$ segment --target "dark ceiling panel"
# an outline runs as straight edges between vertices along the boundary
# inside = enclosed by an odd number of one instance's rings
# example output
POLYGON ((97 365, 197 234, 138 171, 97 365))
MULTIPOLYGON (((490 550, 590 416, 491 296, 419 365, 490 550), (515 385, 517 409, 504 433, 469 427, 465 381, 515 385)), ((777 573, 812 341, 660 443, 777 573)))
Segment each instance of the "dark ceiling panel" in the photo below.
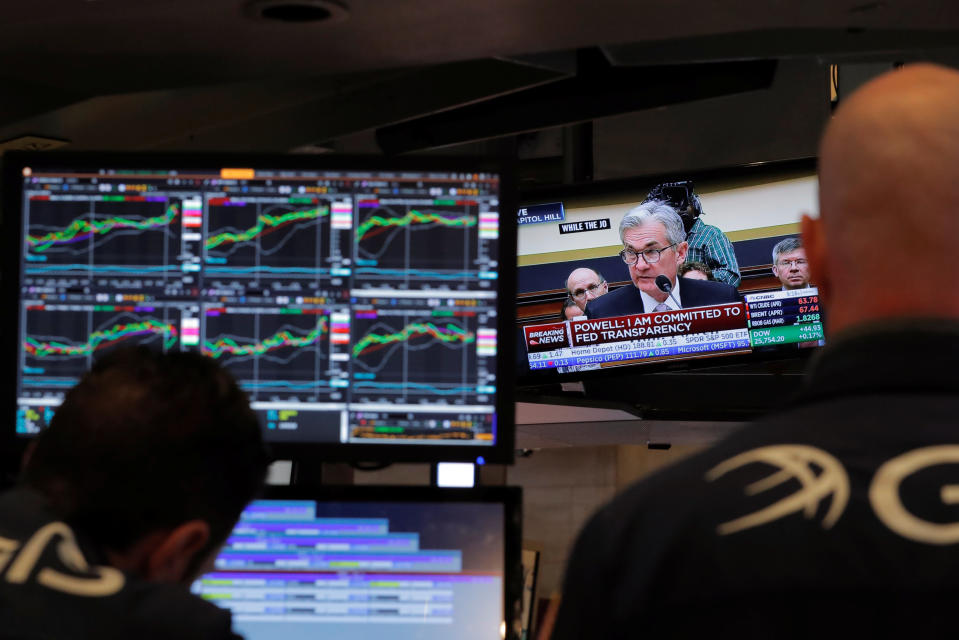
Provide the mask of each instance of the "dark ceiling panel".
POLYGON ((81 91, 64 90, 54 86, 12 78, 1 78, 0 83, 2 90, 2 99, 0 99, 0 124, 54 109, 79 101, 92 95, 81 91))
POLYGON ((383 128, 376 133, 381 149, 390 154, 444 146, 590 120, 616 114, 766 88, 772 83, 776 61, 747 61, 710 64, 633 68, 613 68, 597 65, 587 71, 581 68, 576 77, 454 110, 383 128))
POLYGON ((594 123, 594 176, 596 180, 626 179, 641 175, 680 175, 704 169, 741 166, 752 163, 816 157, 820 134, 830 116, 827 68, 813 60, 788 60, 780 63, 773 84, 768 90, 742 93, 601 119, 594 123))
POLYGON ((359 83, 296 105, 195 132, 165 141, 156 148, 234 150, 254 148, 261 150, 284 151, 307 144, 325 141, 426 114, 434 113, 562 79, 564 75, 550 69, 502 60, 489 59, 433 66, 392 73, 370 82, 359 83))
MULTIPOLYGON (((51 79, 57 86, 102 94, 246 81, 261 81, 370 70, 381 70, 493 57, 519 56, 619 43, 668 43, 699 38, 704 45, 698 59, 715 59, 731 55, 730 48, 742 34, 788 30, 858 30, 881 43, 889 37, 898 42, 897 31, 926 34, 919 38, 952 37, 947 31, 959 29, 959 3, 942 0, 883 0, 879 2, 816 0, 794 2, 759 0, 599 0, 587 4, 579 0, 483 0, 406 0, 397 3, 380 0, 348 0, 349 18, 330 24, 273 24, 245 18, 242 0, 162 0, 148 3, 119 0, 33 0, 4 3, 0 15, 0 66, 8 77, 51 79)), ((776 35, 751 44, 748 56, 755 58, 768 49, 782 50, 776 35)), ((689 60, 688 52, 673 44, 674 62, 689 60)), ((661 51, 658 59, 644 59, 646 66, 665 61, 661 51)), ((819 54, 815 38, 805 52, 819 54)))
POLYGON ((839 29, 773 29, 758 31, 749 31, 612 45, 602 47, 612 63, 623 66, 764 58, 814 58, 828 62, 843 62, 873 59, 879 55, 890 60, 917 51, 932 52, 943 49, 955 49, 959 44, 959 29, 916 30, 868 29, 857 27, 839 29))

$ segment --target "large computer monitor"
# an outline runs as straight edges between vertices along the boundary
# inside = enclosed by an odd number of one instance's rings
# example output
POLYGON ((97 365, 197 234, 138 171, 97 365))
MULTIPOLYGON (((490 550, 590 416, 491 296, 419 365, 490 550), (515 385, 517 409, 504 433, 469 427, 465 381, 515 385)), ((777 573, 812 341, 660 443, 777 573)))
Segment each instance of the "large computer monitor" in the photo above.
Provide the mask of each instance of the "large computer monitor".
POLYGON ((510 177, 497 162, 277 156, 34 153, 4 156, 4 281, 9 303, 6 356, 13 385, 16 433, 22 441, 45 427, 67 391, 98 356, 121 345, 145 345, 164 350, 197 350, 223 363, 236 377, 262 419, 265 437, 278 456, 316 456, 337 460, 511 460, 513 436, 510 392, 512 341, 512 313, 500 313, 502 301, 514 298, 515 230, 509 215, 503 225, 499 212, 513 210, 510 177))
POLYGON ((514 636, 522 586, 520 559, 520 491, 514 488, 440 489, 425 487, 335 487, 312 491, 286 487, 273 489, 267 499, 255 501, 245 511, 215 562, 215 569, 194 582, 193 591, 209 601, 233 611, 234 629, 249 640, 327 638, 364 640, 373 638, 486 640, 514 636))

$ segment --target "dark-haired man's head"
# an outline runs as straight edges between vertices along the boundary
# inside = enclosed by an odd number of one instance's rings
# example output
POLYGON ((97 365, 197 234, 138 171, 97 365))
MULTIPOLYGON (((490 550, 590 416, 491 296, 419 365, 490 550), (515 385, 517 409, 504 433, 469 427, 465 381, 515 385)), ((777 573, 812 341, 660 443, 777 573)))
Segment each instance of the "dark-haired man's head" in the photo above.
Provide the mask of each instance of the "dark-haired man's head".
POLYGON ((24 465, 22 482, 42 494, 53 512, 107 552, 112 564, 155 580, 182 581, 190 578, 202 562, 224 542, 242 510, 263 484, 267 460, 259 425, 246 396, 229 373, 211 359, 192 353, 157 353, 144 348, 121 349, 101 359, 66 396, 47 429, 39 435, 24 465))
POLYGON ((687 261, 679 266, 678 271, 679 277, 703 280, 714 280, 712 270, 704 263, 696 261, 687 261))
POLYGON ((652 188, 643 203, 659 201, 664 202, 674 209, 682 220, 684 231, 688 234, 699 217, 702 213, 702 206, 699 198, 695 195, 693 182, 689 180, 661 183, 652 188))

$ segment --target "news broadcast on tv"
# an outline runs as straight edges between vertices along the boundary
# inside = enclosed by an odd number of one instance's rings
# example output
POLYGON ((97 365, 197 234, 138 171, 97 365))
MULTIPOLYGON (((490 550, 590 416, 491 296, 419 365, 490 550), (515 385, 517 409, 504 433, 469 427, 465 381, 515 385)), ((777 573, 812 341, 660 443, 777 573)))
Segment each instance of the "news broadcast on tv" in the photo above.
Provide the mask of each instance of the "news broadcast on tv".
POLYGON ((559 202, 520 208, 520 320, 528 371, 552 370, 568 373, 612 367, 745 354, 795 353, 824 344, 823 313, 798 231, 800 212, 814 208, 815 179, 803 176, 766 183, 715 189, 700 196, 692 179, 655 184, 643 200, 619 207, 580 208, 574 216, 559 202), (539 317, 523 312, 523 297, 531 298, 530 284, 544 290, 547 278, 560 285, 561 304, 550 317, 543 318, 544 303, 539 305, 539 317), (596 236, 577 248, 546 253, 534 252, 538 241, 551 239, 563 248, 572 246, 562 238, 596 236), (782 224, 769 225, 765 209, 778 207, 782 224), (763 213, 766 227, 751 226, 755 213, 763 213), (704 213, 708 219, 734 228, 730 232, 703 220, 704 213))

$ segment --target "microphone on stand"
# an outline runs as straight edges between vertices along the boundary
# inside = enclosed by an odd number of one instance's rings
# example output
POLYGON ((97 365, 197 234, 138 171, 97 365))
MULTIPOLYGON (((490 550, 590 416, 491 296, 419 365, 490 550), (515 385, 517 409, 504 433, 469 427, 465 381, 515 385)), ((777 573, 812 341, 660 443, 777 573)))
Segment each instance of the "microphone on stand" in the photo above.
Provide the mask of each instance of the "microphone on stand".
POLYGON ((658 289, 663 292, 668 294, 669 298, 675 303, 677 308, 681 310, 682 306, 676 298, 672 295, 671 291, 673 287, 667 276, 660 274, 655 279, 655 283, 658 289))

